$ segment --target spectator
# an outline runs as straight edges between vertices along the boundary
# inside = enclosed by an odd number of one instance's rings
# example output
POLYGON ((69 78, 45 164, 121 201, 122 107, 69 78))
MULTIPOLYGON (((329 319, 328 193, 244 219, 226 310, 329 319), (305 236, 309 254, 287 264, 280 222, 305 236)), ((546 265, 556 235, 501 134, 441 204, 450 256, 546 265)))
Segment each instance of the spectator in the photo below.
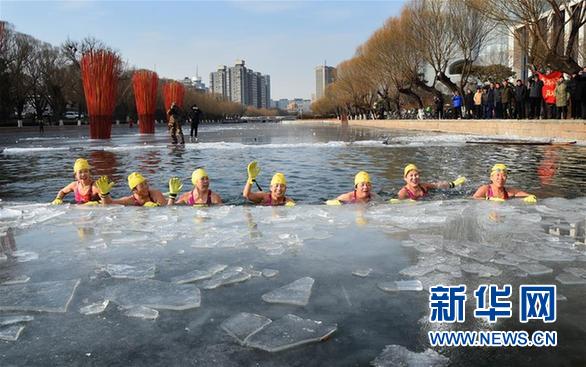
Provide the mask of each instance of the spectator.
POLYGON ((495 118, 500 119, 504 118, 503 117, 503 111, 502 96, 503 88, 502 88, 500 83, 496 82, 498 83, 495 83, 494 94, 494 112, 495 118))
POLYGON ((581 116, 581 105, 580 107, 581 101, 575 97, 577 97, 577 78, 578 74, 572 74, 570 79, 567 83, 567 90, 570 96, 570 104, 571 114, 572 118, 576 119, 576 116, 581 116))
POLYGON ((464 99, 466 111, 466 118, 471 119, 473 118, 474 104, 474 94, 470 88, 467 88, 466 91, 464 99))
POLYGON ((586 66, 579 72, 577 77, 576 98, 580 101, 581 117, 582 119, 586 119, 586 66))
POLYGON ((443 97, 441 93, 434 96, 434 103, 436 118, 441 120, 444 116, 443 110, 443 106, 444 102, 443 97))
POLYGON ((455 114, 455 118, 460 119, 462 118, 462 111, 463 99, 460 95, 458 91, 454 91, 456 92, 453 92, 452 103, 452 107, 454 108, 455 114))
POLYGON ((483 116, 483 108, 482 104, 483 98, 483 90, 481 87, 477 87, 476 92, 474 95, 474 110, 475 118, 480 120, 483 116))
POLYGON ((173 145, 178 143, 178 136, 180 139, 180 143, 185 144, 181 125, 179 108, 174 101, 170 108, 167 112, 168 118, 168 124, 169 132, 171 136, 173 145))
POLYGON ((488 119, 492 119, 494 116, 494 98, 495 85, 492 82, 485 90, 486 99, 486 103, 484 103, 485 109, 485 118, 488 119))
POLYGON ((567 90, 567 84, 565 80, 563 75, 561 75, 557 82, 555 93, 556 100, 555 104, 556 110, 556 114, 555 118, 560 119, 567 119, 567 111, 568 113, 567 105, 569 97, 569 94, 567 90))
POLYGON ((535 77, 531 77, 529 80, 529 90, 530 110, 529 119, 539 119, 541 115, 542 94, 543 82, 535 77))
POLYGON ((502 100, 503 118, 509 119, 513 117, 512 108, 515 102, 514 91, 507 80, 504 79, 502 89, 502 100))
POLYGON ((189 117, 191 125, 190 136, 190 140, 194 141, 194 137, 196 142, 198 141, 198 126, 200 122, 200 116, 202 112, 196 104, 194 104, 191 108, 190 114, 189 117))
POLYGON ((525 104, 527 96, 527 89, 521 80, 517 80, 515 88, 515 117, 518 119, 525 119, 525 114, 526 106, 525 104))

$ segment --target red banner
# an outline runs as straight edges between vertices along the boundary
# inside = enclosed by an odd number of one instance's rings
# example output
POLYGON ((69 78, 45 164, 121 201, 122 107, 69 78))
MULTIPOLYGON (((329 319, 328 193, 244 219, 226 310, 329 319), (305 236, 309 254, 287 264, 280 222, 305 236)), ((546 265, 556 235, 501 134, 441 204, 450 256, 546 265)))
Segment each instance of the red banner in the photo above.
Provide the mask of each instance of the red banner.
POLYGON ((538 78, 544 83, 542 90, 542 96, 546 103, 551 104, 556 104, 555 90, 558 79, 562 76, 562 73, 558 71, 554 71, 546 75, 539 73, 537 73, 538 78))

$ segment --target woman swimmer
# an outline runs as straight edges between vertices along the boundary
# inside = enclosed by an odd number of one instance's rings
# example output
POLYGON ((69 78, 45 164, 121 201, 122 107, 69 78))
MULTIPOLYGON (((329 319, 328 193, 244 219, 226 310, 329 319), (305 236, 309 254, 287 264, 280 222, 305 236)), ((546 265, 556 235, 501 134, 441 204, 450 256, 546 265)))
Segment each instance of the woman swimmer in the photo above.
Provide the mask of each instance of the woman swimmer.
POLYGON ((513 198, 524 198, 523 201, 527 203, 536 203, 537 199, 535 195, 530 194, 515 188, 505 188, 508 172, 507 166, 503 164, 496 164, 491 168, 490 177, 491 183, 479 187, 473 196, 474 199, 500 201, 504 201, 513 198))
POLYGON ((256 178, 260 172, 260 167, 257 166, 257 162, 253 161, 247 166, 248 174, 248 179, 243 190, 243 196, 256 204, 259 204, 265 206, 293 206, 296 204, 292 199, 285 196, 287 185, 286 179, 283 173, 276 173, 271 180, 270 189, 270 193, 260 192, 251 192, 253 182, 256 182, 256 178))
POLYGON ((406 184, 399 192, 397 197, 401 200, 409 199, 413 200, 417 200, 427 195, 430 189, 447 189, 462 185, 466 182, 466 177, 459 177, 455 180, 453 182, 441 181, 433 183, 421 183, 420 178, 419 169, 413 164, 408 164, 404 169, 404 179, 406 184))
POLYGON ((150 189, 147 181, 140 173, 134 172, 128 176, 128 183, 129 187, 132 192, 132 195, 117 199, 112 199, 110 196, 110 191, 114 184, 113 182, 110 182, 108 176, 103 176, 95 183, 99 190, 99 194, 102 204, 115 204, 133 206, 142 206, 149 207, 162 206, 166 204, 166 200, 161 192, 155 189, 150 189))
POLYGON ((181 181, 177 178, 172 178, 169 182, 169 200, 168 205, 176 205, 180 204, 193 205, 206 205, 208 206, 222 204, 222 200, 220 196, 209 189, 209 177, 206 171, 202 168, 197 168, 192 174, 192 182, 194 186, 193 190, 180 196, 175 202, 175 200, 182 186, 181 181))
POLYGON ((367 203, 376 198, 376 194, 372 192, 372 182, 368 173, 364 171, 360 171, 355 175, 354 184, 354 190, 350 192, 343 194, 339 196, 335 199, 326 201, 326 205, 337 205, 346 204, 363 203, 367 203))
POLYGON ((74 192, 76 204, 83 204, 91 202, 96 202, 100 201, 98 188, 92 179, 91 174, 91 169, 89 163, 86 159, 80 158, 75 161, 73 171, 74 169, 74 176, 76 180, 63 188, 59 191, 56 197, 52 202, 53 205, 59 205, 63 204, 63 199, 69 192, 74 192))

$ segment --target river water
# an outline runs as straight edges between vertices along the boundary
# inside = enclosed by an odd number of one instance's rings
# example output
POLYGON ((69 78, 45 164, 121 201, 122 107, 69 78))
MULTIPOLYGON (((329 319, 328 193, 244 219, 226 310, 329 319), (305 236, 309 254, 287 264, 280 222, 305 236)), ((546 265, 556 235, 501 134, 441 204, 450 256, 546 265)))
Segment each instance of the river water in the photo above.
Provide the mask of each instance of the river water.
POLYGON ((583 240, 586 214, 586 148, 581 146, 514 146, 466 144, 470 136, 303 124, 202 125, 199 143, 188 143, 183 149, 170 146, 162 128, 153 136, 141 136, 129 128, 115 127, 110 142, 88 141, 85 130, 57 130, 44 135, 4 133, 0 136, 0 239, 0 337, 18 339, 0 342, 0 365, 199 365, 210 366, 267 365, 272 366, 367 365, 376 359, 377 365, 412 364, 419 359, 425 365, 582 365, 586 359, 583 341, 586 337, 586 247, 583 240), (79 157, 89 158, 95 176, 107 174, 117 182, 112 196, 127 195, 126 175, 138 170, 163 192, 170 176, 180 176, 188 189, 192 170, 205 166, 213 188, 228 205, 215 208, 148 208, 47 206, 59 189, 71 181, 73 161, 79 157), (402 167, 411 161, 419 166, 424 181, 449 180, 464 174, 469 180, 461 189, 434 192, 428 200, 415 204, 327 207, 322 202, 352 189, 354 173, 364 169, 372 175, 375 191, 385 199, 393 196, 402 187, 402 167), (426 333, 433 330, 557 330, 559 346, 543 348, 438 347, 424 353, 430 346, 426 333), (266 188, 274 171, 283 171, 289 180, 287 194, 299 203, 295 208, 273 208, 245 206, 240 194, 246 178, 246 164, 256 158, 262 169, 258 182, 266 188), (499 161, 511 167, 508 184, 538 195, 539 204, 478 202, 467 199, 479 185, 486 183, 490 167, 499 161), (455 325, 429 323, 429 286, 467 284, 466 323, 455 325), (557 322, 518 322, 520 284, 550 284, 557 286, 557 322), (512 317, 492 324, 473 316, 473 291, 479 284, 512 284, 512 317), (244 312, 273 320, 244 342, 226 322, 232 318, 250 334, 259 325, 239 314, 244 312), (308 276, 314 280, 286 293, 287 303, 271 303, 276 289, 308 276), (423 290, 388 291, 389 286, 400 280, 420 280, 423 290), (35 319, 7 324, 6 317, 22 315, 35 319), (294 346, 327 335, 324 341, 294 346), (381 354, 387 345, 394 345, 387 354, 381 354), (189 281, 177 286, 178 279, 189 281))

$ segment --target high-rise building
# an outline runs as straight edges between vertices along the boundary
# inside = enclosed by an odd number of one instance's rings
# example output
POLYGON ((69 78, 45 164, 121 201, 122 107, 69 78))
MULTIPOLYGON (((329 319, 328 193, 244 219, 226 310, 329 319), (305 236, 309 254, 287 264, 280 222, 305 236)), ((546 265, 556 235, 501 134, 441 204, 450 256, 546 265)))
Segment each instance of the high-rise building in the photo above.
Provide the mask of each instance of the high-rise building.
POLYGON ((261 75, 260 80, 260 108, 272 108, 271 104, 270 93, 270 76, 268 75, 261 75))
POLYGON ((215 94, 220 95, 225 99, 231 100, 231 96, 230 79, 230 70, 226 66, 222 65, 218 67, 216 72, 210 73, 210 91, 215 94))
POLYGON ((270 76, 262 74, 246 67, 244 60, 237 60, 234 67, 219 66, 217 71, 210 73, 210 92, 220 95, 227 100, 249 106, 260 108, 269 108, 270 104, 270 76))
POLYGON ((336 69, 333 67, 324 65, 316 66, 315 70, 316 80, 316 100, 324 96, 326 87, 330 84, 334 82, 335 78, 335 73, 336 69))

